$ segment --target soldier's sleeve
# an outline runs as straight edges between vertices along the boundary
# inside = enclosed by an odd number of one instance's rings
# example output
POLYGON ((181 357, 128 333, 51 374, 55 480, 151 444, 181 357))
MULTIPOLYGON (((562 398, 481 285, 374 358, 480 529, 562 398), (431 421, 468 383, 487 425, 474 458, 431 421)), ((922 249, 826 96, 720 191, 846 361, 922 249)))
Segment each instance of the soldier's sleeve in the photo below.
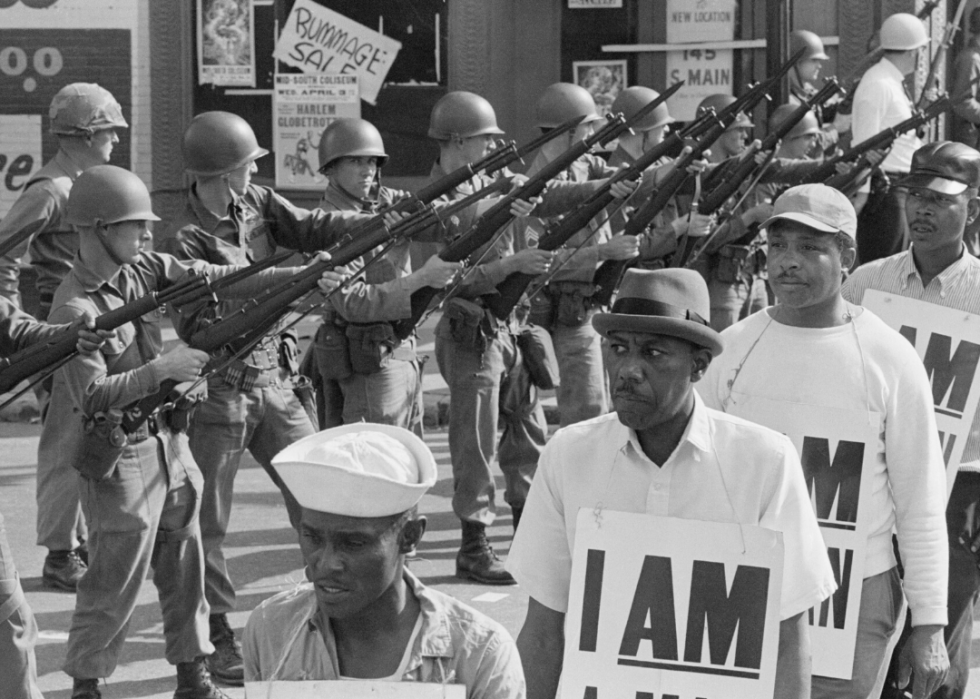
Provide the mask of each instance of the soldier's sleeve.
POLYGON ((760 183, 780 183, 795 184, 813 173, 823 165, 822 161, 806 159, 774 158, 759 180, 760 183))
POLYGON ((954 112, 960 117, 974 124, 980 124, 980 103, 977 99, 977 85, 975 81, 980 77, 980 55, 971 51, 968 55, 960 57, 955 66, 954 86, 951 92, 954 96, 966 93, 965 97, 953 105, 954 112))
POLYGON ((55 338, 64 330, 65 326, 61 325, 50 325, 37 321, 33 317, 17 308, 15 304, 5 298, 0 297, 0 355, 7 356, 37 343, 46 342, 55 338))
POLYGON ((263 214, 271 224, 271 236, 279 246, 307 253, 314 253, 328 248, 365 221, 372 219, 375 215, 353 212, 341 212, 337 211, 325 212, 319 209, 309 210, 298 207, 268 188, 256 188, 261 191, 255 195, 260 204, 263 214))
MULTIPOLYGON (((331 295, 330 304, 347 320, 353 322, 371 322, 390 321, 408 318, 411 314, 411 295, 406 281, 407 277, 401 277, 390 281, 379 283, 366 283, 362 281, 356 281, 345 286, 342 292, 331 295)), ((364 259, 360 258, 356 263, 348 266, 353 274, 364 266, 364 259)))
POLYGON ((14 203, 7 215, 0 222, 0 244, 15 235, 27 234, 22 242, 0 258, 0 294, 19 305, 20 299, 18 288, 20 263, 34 236, 51 225, 57 215, 55 200, 46 194, 43 187, 36 185, 26 189, 14 203))

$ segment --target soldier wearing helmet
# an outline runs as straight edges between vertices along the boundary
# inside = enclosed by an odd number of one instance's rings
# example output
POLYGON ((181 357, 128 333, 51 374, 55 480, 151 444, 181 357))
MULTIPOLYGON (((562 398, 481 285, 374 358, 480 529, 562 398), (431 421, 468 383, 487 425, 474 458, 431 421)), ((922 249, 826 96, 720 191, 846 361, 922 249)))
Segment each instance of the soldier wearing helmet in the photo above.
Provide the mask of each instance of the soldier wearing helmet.
MULTIPOLYGON (((49 128, 58 140, 58 152, 25 185, 20 195, 0 224, 0 244, 16 238, 21 241, 0 259, 0 293, 19 306, 21 302, 18 286, 21 258, 29 251, 32 265, 37 272, 37 288, 40 298, 39 319, 47 318, 55 290, 70 270, 78 245, 77 235, 64 218, 65 205, 74 181, 86 169, 108 162, 114 145, 119 141, 116 130, 127 127, 120 105, 107 90, 91 83, 72 83, 62 88, 53 98, 49 112, 49 128)), ((42 573, 44 585, 73 592, 85 569, 85 524, 79 504, 74 473, 53 471, 50 463, 40 461, 38 465, 37 494, 37 544, 48 549, 42 573)), ((37 390, 42 419, 46 416, 47 390, 42 387, 37 390)))
MULTIPOLYGON (((421 364, 416 354, 416 337, 398 341, 391 322, 411 316, 411 293, 422 287, 444 288, 459 271, 461 264, 446 262, 434 254, 420 270, 412 271, 410 240, 401 240, 365 270, 364 282, 350 285, 345 293, 334 296, 324 314, 324 323, 318 331, 311 359, 316 365, 315 377, 321 429, 364 421, 394 425, 422 434, 422 411, 421 364)), ((388 158, 380 133, 370 122, 360 119, 337 119, 326 128, 319 141, 320 170, 329 180, 319 205, 324 211, 373 213, 411 195, 380 185, 380 170, 388 158)), ((366 267, 380 251, 380 247, 349 266, 352 271, 366 267)), ((437 243, 435 226, 428 238, 437 243)))
MULTIPOLYGON (((235 606, 235 591, 221 551, 232 503, 234 479, 246 447, 282 490, 292 524, 298 522, 298 508, 271 468, 271 457, 291 443, 316 431, 300 397, 313 403, 309 386, 296 377, 299 364, 295 333, 267 335, 260 344, 240 358, 225 363, 226 368, 209 381, 208 399, 196 410, 188 430, 191 450, 205 477, 200 519, 205 551, 205 593, 211 609, 211 639, 217 650, 208 662, 213 673, 225 682, 242 683, 243 669, 239 645, 226 617, 235 606)), ((196 115, 185 132, 183 147, 185 167, 193 179, 185 209, 175 222, 169 249, 181 260, 202 260, 215 264, 247 264, 270 256, 278 247, 310 252, 326 248, 342 233, 371 216, 365 214, 309 211, 295 206, 269 188, 251 183, 256 159, 267 155, 247 121, 231 112, 213 111, 196 115)), ((183 339, 210 322, 212 312, 225 317, 242 308, 242 301, 224 301, 213 311, 210 307, 186 310, 174 324, 183 339)))
MULTIPOLYGON (((880 44, 885 53, 880 61, 865 72, 855 92, 852 114, 852 144, 857 145, 885 129, 911 117, 913 106, 903 84, 904 78, 916 69, 920 52, 930 41, 924 23, 913 14, 898 13, 885 18, 880 31, 880 44)), ((877 188, 872 197, 870 183, 865 183, 854 198, 855 208, 859 214, 857 245, 859 263, 864 263, 900 252, 908 245, 908 229, 904 215, 904 192, 892 184, 886 187, 877 188)), ((923 144, 913 131, 897 137, 880 168, 892 183, 908 174, 914 151, 923 144)))
MULTIPOLYGON (((41 434, 40 453, 81 474, 78 488, 90 523, 90 568, 79 582, 64 670, 74 678, 73 699, 99 699, 98 681, 113 674, 141 588, 152 564, 153 579, 160 593, 167 660, 177 666, 177 696, 187 699, 221 699, 226 696, 212 684, 204 659, 215 650, 208 638, 203 566, 204 550, 198 518, 203 476, 188 452, 176 407, 155 413, 130 433, 122 432, 121 415, 138 401, 159 391, 162 382, 195 380, 209 358, 207 353, 181 345, 164 353, 157 311, 121 328, 100 351, 72 359, 54 377, 50 414, 41 434)), ((79 233, 79 251, 72 270, 55 293, 51 320, 70 323, 85 313, 98 316, 149 293, 167 289, 192 270, 218 279, 242 267, 220 267, 202 262, 184 263, 166 254, 146 251, 149 221, 159 220, 152 210, 149 193, 139 177, 121 168, 102 164, 79 175, 66 204, 66 219, 79 233)), ((264 270, 221 292, 224 297, 253 298, 272 284, 290 279, 298 268, 264 270)), ((336 287, 341 277, 331 272, 322 286, 326 290, 336 287)))
MULTIPOLYGON (((805 30, 797 30, 790 33, 789 54, 794 55, 802 48, 805 52, 793 67, 789 74, 789 104, 794 105, 802 104, 811 98, 817 91, 817 84, 823 64, 830 58, 825 51, 822 40, 815 33, 805 30)), ((839 140, 840 134, 850 129, 850 117, 837 114, 836 105, 840 98, 834 97, 823 105, 816 108, 815 114, 819 128, 816 140, 809 155, 815 158, 819 153, 832 150, 839 140)))

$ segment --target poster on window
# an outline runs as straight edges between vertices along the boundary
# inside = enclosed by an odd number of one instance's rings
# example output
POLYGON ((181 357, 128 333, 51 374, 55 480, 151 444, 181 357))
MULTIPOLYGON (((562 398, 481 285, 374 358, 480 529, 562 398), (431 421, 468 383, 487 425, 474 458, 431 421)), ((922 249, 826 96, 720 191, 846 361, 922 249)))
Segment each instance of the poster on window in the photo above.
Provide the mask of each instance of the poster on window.
POLYGON ((275 168, 276 187, 296 189, 322 190, 327 180, 319 172, 318 148, 321 135, 328 125, 339 118, 360 118, 359 78, 355 75, 319 74, 276 74, 275 79, 273 145, 276 159, 275 168))
POLYGON ((610 112, 612 104, 620 92, 627 87, 627 60, 598 60, 596 61, 578 61, 573 63, 573 70, 575 83, 589 91, 593 97, 599 114, 603 117, 610 112))
POLYGON ((256 87, 254 19, 254 12, 251 0, 197 0, 198 84, 212 84, 218 86, 256 87))

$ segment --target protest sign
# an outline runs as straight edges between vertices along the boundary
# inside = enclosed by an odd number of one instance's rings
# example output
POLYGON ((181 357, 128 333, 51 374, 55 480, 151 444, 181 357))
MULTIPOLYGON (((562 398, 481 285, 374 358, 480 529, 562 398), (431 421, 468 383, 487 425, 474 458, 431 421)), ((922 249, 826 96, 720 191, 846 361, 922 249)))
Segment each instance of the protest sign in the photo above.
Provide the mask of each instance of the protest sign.
POLYGON ((273 146, 276 158, 275 167, 276 186, 297 189, 322 189, 325 185, 325 177, 318 172, 320 165, 318 157, 319 140, 325 128, 336 119, 360 117, 360 102, 358 94, 358 77, 353 75, 319 74, 276 74, 275 79, 273 146))
POLYGON ((360 78, 361 98, 374 105, 383 82, 401 47, 401 43, 310 0, 297 0, 280 34, 274 55, 278 60, 309 73, 330 73, 346 75, 356 75, 360 78))
POLYGON ((256 87, 255 53, 255 32, 254 7, 251 0, 197 0, 198 83, 225 86, 256 87))
POLYGON ((245 699, 422 699, 466 699, 466 686, 461 684, 438 684, 409 682, 359 681, 295 681, 245 682, 245 699))
POLYGON ((864 295, 862 304, 912 343, 924 364, 932 386, 935 414, 947 475, 947 497, 951 490, 975 416, 980 395, 977 367, 980 360, 980 316, 922 301, 870 289, 864 295))
POLYGON ((838 585, 838 590, 820 605, 810 610, 809 617, 813 664, 813 674, 843 679, 851 679, 859 617, 866 547, 870 529, 869 507, 877 458, 881 419, 879 413, 831 408, 772 400, 747 394, 739 394, 737 415, 787 435, 798 451, 811 500, 838 585))
POLYGON ((565 633, 565 650, 560 696, 564 699, 617 699, 621 697, 731 699, 753 699, 773 695, 779 633, 783 554, 782 534, 756 526, 692 520, 582 508, 578 514, 565 633))

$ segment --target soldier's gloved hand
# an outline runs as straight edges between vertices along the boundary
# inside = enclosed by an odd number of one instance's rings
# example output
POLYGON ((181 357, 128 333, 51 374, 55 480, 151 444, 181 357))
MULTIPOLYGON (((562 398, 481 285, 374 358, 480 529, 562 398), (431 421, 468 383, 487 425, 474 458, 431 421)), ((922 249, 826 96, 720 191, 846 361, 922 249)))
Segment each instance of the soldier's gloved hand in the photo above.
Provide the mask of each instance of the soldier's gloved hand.
POLYGON ((715 216, 702 214, 695 212, 691 212, 690 217, 686 216, 680 217, 671 222, 671 224, 678 238, 685 234, 691 237, 705 237, 710 233, 715 221, 715 216))
POLYGON ((749 209, 741 215, 741 219, 744 225, 748 226, 754 223, 760 224, 772 216, 773 205, 767 202, 763 202, 749 209))
POLYGON ((631 195, 637 189, 639 182, 635 180, 621 180, 611 184, 609 191, 614 198, 620 200, 625 199, 631 195))
POLYGON ((539 250, 535 248, 525 249, 510 257, 504 258, 503 262, 509 268, 509 272, 519 272, 525 274, 531 274, 535 275, 544 273, 549 270, 552 259, 553 253, 548 251, 539 250))
POLYGON ((638 256, 640 243, 638 236, 628 235, 616 235, 610 240, 597 246, 600 260, 616 260, 618 261, 630 259, 638 256))
POLYGON ((432 255, 425 263, 419 271, 420 281, 424 286, 440 289, 448 285, 464 267, 464 263, 460 262, 448 262, 443 260, 437 255, 432 255))
POLYGON ((86 311, 81 319, 77 323, 79 324, 77 348, 79 352, 89 354, 98 350, 104 343, 108 339, 116 337, 115 331, 109 330, 97 330, 95 327, 95 318, 90 312, 86 311))
POLYGON ((160 381, 170 379, 179 383, 194 380, 199 377, 201 368, 206 364, 209 358, 207 353, 181 344, 150 363, 154 366, 160 381))
POLYGON ((541 202, 541 197, 536 197, 531 200, 515 199, 512 203, 510 209, 510 214, 518 218, 523 218, 529 216, 537 205, 541 202))

